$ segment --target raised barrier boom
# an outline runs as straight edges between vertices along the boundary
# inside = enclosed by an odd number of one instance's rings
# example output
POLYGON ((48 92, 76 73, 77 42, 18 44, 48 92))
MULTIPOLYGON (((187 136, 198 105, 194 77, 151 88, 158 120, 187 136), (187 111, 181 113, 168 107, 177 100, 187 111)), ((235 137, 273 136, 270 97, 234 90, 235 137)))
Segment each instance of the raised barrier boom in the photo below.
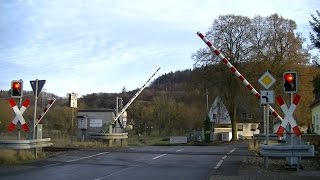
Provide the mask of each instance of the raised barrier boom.
MULTIPOLYGON (((213 45, 202 33, 198 32, 197 31, 197 35, 205 42, 212 52, 213 53, 220 58, 221 61, 235 74, 243 84, 244 85, 248 88, 254 96, 260 100, 260 93, 256 91, 256 89, 245 79, 243 75, 241 75, 239 71, 235 68, 223 54, 215 47, 213 45)), ((269 109, 273 116, 278 119, 282 121, 283 121, 283 118, 277 113, 273 107, 269 106, 269 109)))

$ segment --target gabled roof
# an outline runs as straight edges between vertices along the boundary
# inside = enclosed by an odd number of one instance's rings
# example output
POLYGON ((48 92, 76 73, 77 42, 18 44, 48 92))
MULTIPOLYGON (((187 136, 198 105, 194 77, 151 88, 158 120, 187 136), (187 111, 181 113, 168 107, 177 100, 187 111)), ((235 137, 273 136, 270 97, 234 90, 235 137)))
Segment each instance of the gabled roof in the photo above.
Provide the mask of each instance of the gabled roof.
POLYGON ((317 107, 315 106, 320 105, 320 98, 317 99, 313 102, 311 103, 310 108, 317 107))

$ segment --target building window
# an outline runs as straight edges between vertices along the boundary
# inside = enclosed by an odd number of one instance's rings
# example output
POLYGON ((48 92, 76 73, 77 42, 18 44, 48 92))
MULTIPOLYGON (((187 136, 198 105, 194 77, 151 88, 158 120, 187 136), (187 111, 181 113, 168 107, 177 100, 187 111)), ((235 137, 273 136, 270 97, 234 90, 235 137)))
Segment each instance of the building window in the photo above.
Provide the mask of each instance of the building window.
POLYGON ((237 131, 243 131, 243 125, 237 125, 237 131))
POLYGON ((242 118, 245 119, 252 119, 252 114, 248 113, 242 113, 242 118))
POLYGON ((319 125, 315 126, 317 127, 317 130, 319 130, 319 125))
POLYGON ((251 125, 251 131, 256 131, 256 125, 251 125))
POLYGON ((246 118, 246 113, 242 113, 242 118, 246 119, 244 118, 246 118))

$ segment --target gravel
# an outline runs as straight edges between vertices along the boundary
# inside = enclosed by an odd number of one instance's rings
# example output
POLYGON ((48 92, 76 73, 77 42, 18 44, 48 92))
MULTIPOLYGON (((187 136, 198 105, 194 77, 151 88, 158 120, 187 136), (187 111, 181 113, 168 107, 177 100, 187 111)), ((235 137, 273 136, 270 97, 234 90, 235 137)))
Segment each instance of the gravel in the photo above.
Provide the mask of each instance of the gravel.
MULTIPOLYGON (((245 157, 242 161, 242 165, 241 163, 242 168, 248 168, 256 166, 259 167, 264 167, 264 157, 258 156, 253 156, 249 157, 245 157)), ((315 157, 313 158, 302 158, 301 165, 301 169, 306 170, 320 170, 320 157, 315 157)), ((278 170, 285 169, 286 159, 284 158, 269 158, 269 164, 268 169, 271 170, 278 170)))

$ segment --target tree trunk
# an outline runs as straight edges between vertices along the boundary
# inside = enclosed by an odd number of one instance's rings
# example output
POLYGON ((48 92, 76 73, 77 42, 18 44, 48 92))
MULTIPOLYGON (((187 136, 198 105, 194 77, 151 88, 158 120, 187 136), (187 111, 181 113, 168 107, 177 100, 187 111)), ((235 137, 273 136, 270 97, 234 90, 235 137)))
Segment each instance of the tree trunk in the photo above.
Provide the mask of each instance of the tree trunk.
POLYGON ((230 118, 231 118, 232 134, 232 141, 237 140, 237 126, 236 122, 237 124, 237 119, 236 106, 234 103, 232 106, 232 114, 230 118))

